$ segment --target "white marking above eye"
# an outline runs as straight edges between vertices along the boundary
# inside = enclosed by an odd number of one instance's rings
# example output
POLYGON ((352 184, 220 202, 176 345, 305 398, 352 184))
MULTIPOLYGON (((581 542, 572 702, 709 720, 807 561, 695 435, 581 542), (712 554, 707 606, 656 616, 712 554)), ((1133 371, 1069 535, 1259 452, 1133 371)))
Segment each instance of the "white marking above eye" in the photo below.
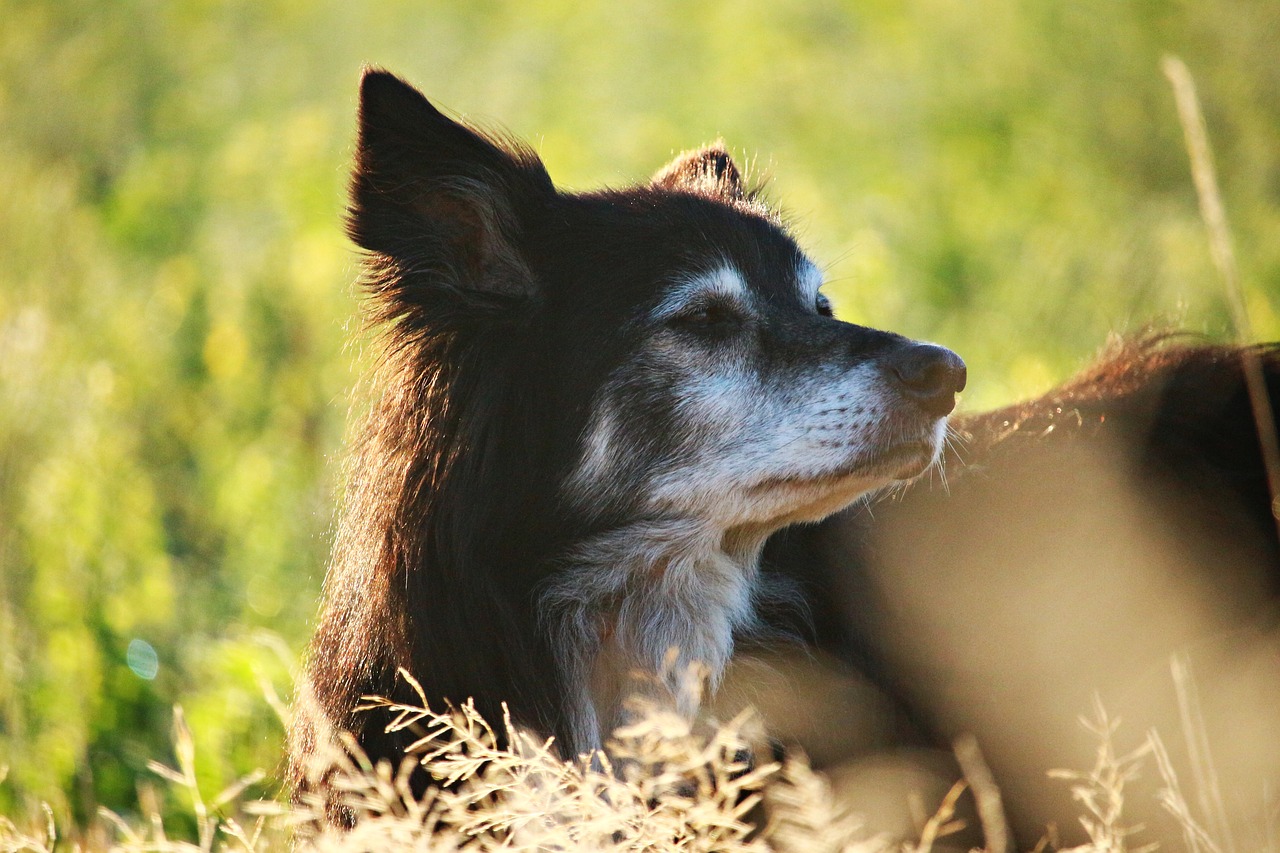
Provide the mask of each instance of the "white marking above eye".
POLYGON ((658 305, 653 314, 655 320, 662 321, 671 318, 692 301, 699 298, 716 297, 727 298, 743 304, 748 300, 748 288, 740 271, 729 263, 725 262, 709 271, 695 274, 677 282, 658 305))
POLYGON ((815 305, 820 287, 824 282, 824 274, 810 261, 804 258, 798 266, 796 275, 801 297, 806 304, 815 305))

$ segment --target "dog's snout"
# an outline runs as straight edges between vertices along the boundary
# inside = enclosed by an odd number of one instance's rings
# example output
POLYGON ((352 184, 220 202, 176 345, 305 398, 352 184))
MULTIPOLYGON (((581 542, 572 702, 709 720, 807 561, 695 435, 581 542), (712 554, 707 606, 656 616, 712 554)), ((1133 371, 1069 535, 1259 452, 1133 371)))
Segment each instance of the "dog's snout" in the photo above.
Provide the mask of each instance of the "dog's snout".
POLYGON ((886 367, 905 392, 928 414, 938 417, 947 415, 955 408, 955 395, 964 389, 967 379, 967 368, 962 359, 955 353, 943 347, 930 344, 912 343, 893 352, 887 359, 886 367))

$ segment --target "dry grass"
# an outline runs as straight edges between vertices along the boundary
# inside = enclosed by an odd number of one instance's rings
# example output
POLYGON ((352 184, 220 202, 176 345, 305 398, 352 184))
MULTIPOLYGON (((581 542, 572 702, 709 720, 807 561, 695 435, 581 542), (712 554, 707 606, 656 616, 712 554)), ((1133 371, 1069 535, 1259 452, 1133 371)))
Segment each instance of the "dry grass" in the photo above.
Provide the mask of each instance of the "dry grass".
MULTIPOLYGON (((1214 165, 1207 128, 1192 75, 1183 61, 1175 56, 1166 56, 1162 62, 1162 68, 1173 89, 1202 217, 1207 231, 1212 258, 1221 276, 1238 343, 1249 344, 1254 342, 1252 324, 1240 281, 1230 231, 1214 165)), ((1252 411, 1255 420, 1271 498, 1273 519, 1280 534, 1280 442, 1261 363, 1255 351, 1247 349, 1242 353, 1242 365, 1252 411)))
POLYGON ((130 821, 104 808, 100 824, 71 843, 59 838, 51 812, 40 822, 23 827, 0 817, 0 851, 46 853, 65 848, 112 853, 293 850, 314 851, 725 851, 729 853, 875 853, 892 850, 929 851, 934 841, 958 827, 951 812, 964 785, 958 784, 915 845, 867 835, 860 820, 840 804, 827 780, 797 754, 780 763, 753 764, 748 758, 755 724, 747 712, 721 726, 703 726, 655 704, 636 701, 633 722, 617 730, 606 751, 565 762, 555 755, 553 744, 503 722, 499 730, 468 705, 441 711, 370 698, 369 707, 389 708, 395 715, 393 726, 420 734, 410 756, 399 768, 369 762, 349 736, 339 736, 310 770, 327 778, 339 801, 358 818, 351 829, 328 818, 324 796, 313 795, 295 803, 243 799, 262 774, 251 774, 211 799, 202 795, 195 775, 195 741, 180 708, 174 710, 175 767, 152 762, 150 771, 189 799, 195 837, 172 837, 153 790, 142 786, 142 819, 130 821), (410 789, 409 775, 418 764, 445 785, 418 799, 410 789))
POLYGON ((1127 825, 1124 820, 1125 787, 1137 778, 1153 747, 1149 738, 1133 749, 1124 753, 1117 752, 1115 738, 1121 722, 1109 716, 1099 700, 1095 700, 1094 717, 1081 719, 1081 724, 1097 738, 1098 744, 1094 765, 1089 771, 1052 770, 1048 775, 1071 783, 1071 795, 1084 811, 1079 820, 1090 841, 1085 845, 1074 849, 1085 853, 1146 853, 1157 848, 1159 844, 1143 844, 1136 847, 1130 846, 1130 841, 1145 829, 1140 825, 1127 825))
MULTIPOLYGON (((326 801, 318 794, 293 804, 270 801, 241 801, 247 788, 262 777, 254 773, 212 798, 204 797, 196 781, 194 740, 180 709, 175 710, 175 768, 153 762, 151 771, 189 798, 196 829, 194 839, 171 838, 154 797, 143 799, 144 819, 132 822, 104 809, 99 816, 112 834, 74 844, 74 848, 115 853, 278 850, 331 851, 727 851, 796 853, 889 850, 889 839, 864 837, 860 822, 840 808, 827 781, 797 756, 784 763, 751 764, 747 714, 703 732, 688 719, 654 705, 636 705, 634 722, 616 731, 607 751, 565 762, 556 756, 551 743, 504 723, 498 730, 468 705, 438 712, 421 705, 398 705, 372 698, 368 705, 389 708, 396 714, 394 725, 421 734, 407 761, 398 768, 368 762, 348 735, 318 759, 311 772, 327 777, 340 802, 358 816, 353 829, 336 824, 326 816, 326 801), (419 764, 445 785, 418 799, 409 788, 409 774, 419 764)), ((0 852, 63 850, 50 814, 43 824, 23 828, 8 819, 0 820, 0 852)))
MULTIPOLYGON (((201 794, 194 770, 196 744, 179 708, 174 715, 175 768, 153 762, 151 771, 189 799, 195 837, 170 837, 153 789, 142 787, 142 819, 131 821, 103 809, 99 826, 70 842, 59 839, 51 812, 24 827, 0 817, 0 853, 46 853, 67 849, 116 853, 293 850, 342 853, 361 851, 737 851, 756 853, 928 853, 962 825, 955 817, 957 803, 969 787, 976 797, 989 852, 1010 849, 998 795, 975 742, 956 745, 968 781, 957 782, 914 841, 871 835, 800 755, 780 763, 750 764, 749 715, 703 730, 688 719, 653 704, 636 704, 634 722, 618 730, 607 751, 563 762, 550 743, 503 722, 497 729, 468 706, 440 711, 373 698, 368 704, 392 710, 395 726, 419 734, 410 758, 399 768, 368 762, 348 735, 318 760, 311 772, 326 775, 340 802, 358 817, 352 829, 326 818, 326 800, 317 794, 295 804, 247 799, 246 791, 263 776, 253 773, 210 799, 201 794), (409 788, 409 774, 419 764, 445 785, 418 799, 409 788)), ((1183 847, 1190 853, 1234 853, 1235 843, 1214 825, 1211 799, 1193 807, 1184 795, 1167 750, 1153 731, 1136 748, 1120 751, 1115 744, 1120 724, 1098 702, 1092 717, 1081 721, 1099 740, 1094 765, 1087 771, 1052 771, 1050 775, 1068 782, 1089 842, 1071 853, 1146 853, 1161 846, 1141 838, 1144 830, 1125 821, 1126 789, 1152 757, 1164 783, 1158 800, 1183 829, 1183 839, 1165 839, 1164 849, 1183 847)), ((1186 680, 1178 686, 1193 717, 1195 700, 1186 680)), ((1192 768, 1198 787, 1213 792, 1203 768, 1192 768)))
POLYGON ((324 798, 314 795, 282 816, 294 825, 294 838, 304 849, 327 850, 377 849, 563 851, 870 851, 887 848, 888 842, 860 837, 860 824, 840 810, 828 784, 799 758, 783 764, 751 764, 747 714, 702 733, 691 720, 652 703, 635 703, 633 722, 617 730, 608 750, 565 762, 556 756, 552 743, 515 728, 505 719, 499 731, 468 706, 437 712, 420 705, 397 705, 375 698, 368 704, 393 711, 393 727, 420 735, 410 752, 414 759, 393 773, 389 765, 370 766, 349 741, 311 769, 317 776, 337 770, 330 784, 357 817, 355 829, 346 832, 324 819, 324 798), (418 801, 409 790, 408 776, 416 762, 445 785, 418 801), (763 830, 754 818, 769 815, 763 830))

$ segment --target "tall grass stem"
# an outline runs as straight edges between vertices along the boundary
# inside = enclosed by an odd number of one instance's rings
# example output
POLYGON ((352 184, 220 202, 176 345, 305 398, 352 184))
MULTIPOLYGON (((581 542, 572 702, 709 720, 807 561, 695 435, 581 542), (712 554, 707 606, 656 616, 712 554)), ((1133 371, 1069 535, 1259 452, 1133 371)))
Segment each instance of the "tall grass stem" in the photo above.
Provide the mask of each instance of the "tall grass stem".
POLYGON ((1216 764, 1213 758, 1198 692, 1192 673, 1189 659, 1184 655, 1175 655, 1170 663, 1182 725, 1201 809, 1226 853, 1236 853, 1237 848, 1223 800, 1216 764))
POLYGON ((1269 488, 1272 516, 1280 536, 1280 445, 1266 387, 1259 351, 1248 347, 1253 342, 1252 328, 1242 290, 1208 138, 1207 130, 1192 76, 1182 59, 1172 55, 1163 57, 1162 69, 1172 86, 1190 160, 1192 176, 1197 192, 1201 214, 1206 226, 1212 257, 1222 277, 1238 343, 1247 345, 1242 352, 1242 368, 1256 425, 1269 488))

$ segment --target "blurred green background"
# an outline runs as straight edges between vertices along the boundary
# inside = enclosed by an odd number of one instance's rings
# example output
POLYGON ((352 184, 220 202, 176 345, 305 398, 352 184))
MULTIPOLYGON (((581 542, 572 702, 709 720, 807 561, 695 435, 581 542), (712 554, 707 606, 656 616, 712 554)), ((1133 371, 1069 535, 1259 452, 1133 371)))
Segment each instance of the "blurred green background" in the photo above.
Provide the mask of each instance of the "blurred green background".
POLYGON ((1185 0, 958 0, 695 3, 542 0, 356 4, 331 0, 0 0, 0 767, 0 813, 22 812, 39 799, 82 822, 99 803, 129 811, 147 759, 168 757, 171 704, 183 704, 197 736, 201 774, 210 792, 251 767, 278 768, 282 729, 263 697, 263 682, 287 691, 289 666, 307 639, 326 559, 346 416, 362 358, 352 283, 358 258, 340 234, 359 66, 368 61, 399 71, 442 105, 531 140, 558 181, 574 189, 641 180, 678 150, 721 137, 771 183, 813 256, 827 265, 841 316, 952 345, 970 362, 969 409, 1040 391, 1081 364, 1111 333, 1155 322, 1228 337, 1227 313, 1203 234, 1171 94, 1158 66, 1165 51, 1184 57, 1200 85, 1253 319, 1260 336, 1280 336, 1280 3, 1185 0))

